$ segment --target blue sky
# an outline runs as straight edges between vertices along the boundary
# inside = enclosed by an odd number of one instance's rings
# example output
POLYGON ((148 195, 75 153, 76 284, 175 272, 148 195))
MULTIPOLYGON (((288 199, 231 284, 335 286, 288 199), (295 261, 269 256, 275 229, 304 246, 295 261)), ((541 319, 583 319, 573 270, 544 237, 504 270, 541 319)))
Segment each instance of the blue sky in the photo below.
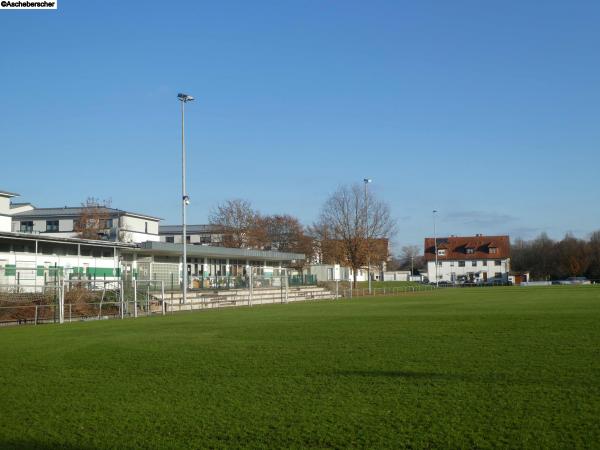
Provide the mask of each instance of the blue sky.
POLYGON ((396 245, 421 244, 424 236, 432 234, 431 209, 439 209, 439 234, 505 233, 527 239, 544 230, 557 238, 570 231, 581 237, 600 227, 600 168, 599 2, 479 1, 223 1, 133 2, 60 0, 58 11, 0 11, 1 72, 0 107, 1 188, 17 192, 37 206, 77 205, 90 196, 112 199, 113 206, 157 215, 174 224, 180 218, 180 115, 176 94, 182 90, 198 98, 186 109, 189 168, 190 222, 205 223, 209 209, 226 198, 244 197, 265 213, 291 213, 307 224, 314 221, 324 200, 340 184, 373 178, 372 190, 389 203, 398 222, 396 245))

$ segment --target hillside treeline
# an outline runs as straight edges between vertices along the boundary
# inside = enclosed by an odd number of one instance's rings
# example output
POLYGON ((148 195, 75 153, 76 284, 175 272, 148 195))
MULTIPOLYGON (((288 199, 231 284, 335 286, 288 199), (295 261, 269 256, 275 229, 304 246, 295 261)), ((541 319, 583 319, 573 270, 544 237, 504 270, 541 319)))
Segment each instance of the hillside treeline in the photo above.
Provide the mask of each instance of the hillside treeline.
POLYGON ((548 237, 546 233, 540 234, 537 238, 527 241, 518 239, 511 245, 511 262, 512 270, 517 272, 524 271, 529 271, 532 280, 562 279, 570 277, 583 276, 593 280, 600 280, 600 230, 591 234, 588 240, 579 239, 568 233, 561 241, 556 241, 548 237))

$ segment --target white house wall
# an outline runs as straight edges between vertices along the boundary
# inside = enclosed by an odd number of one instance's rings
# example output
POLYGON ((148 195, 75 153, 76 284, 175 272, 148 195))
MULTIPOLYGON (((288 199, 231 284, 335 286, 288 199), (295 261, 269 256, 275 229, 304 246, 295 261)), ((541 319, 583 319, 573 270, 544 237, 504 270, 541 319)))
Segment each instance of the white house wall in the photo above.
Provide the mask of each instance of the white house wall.
POLYGON ((2 195, 0 195, 0 214, 10 215, 10 198, 2 195))
POLYGON ((119 231, 127 234, 127 238, 136 243, 148 241, 159 241, 160 239, 158 233, 158 221, 155 220, 145 219, 129 216, 122 216, 120 220, 119 231), (145 231, 147 226, 147 232, 145 231))
MULTIPOLYGON (((508 273, 510 270, 510 258, 500 259, 500 266, 495 265, 495 260, 487 260, 487 266, 485 266, 483 260, 475 260, 476 266, 473 266, 473 260, 467 260, 464 267, 459 267, 459 261, 455 260, 451 261, 444 260, 440 261, 437 269, 438 281, 444 281, 451 282, 455 281, 457 277, 463 276, 467 276, 471 273, 486 272, 488 280, 495 279, 495 274, 500 272, 502 282, 508 282, 508 273)), ((428 261, 427 265, 428 273, 429 282, 435 282, 436 270, 435 261, 428 261)), ((479 280, 483 281, 483 276, 480 274, 479 280)))
POLYGON ((0 231, 6 232, 10 232, 11 230, 11 217, 6 215, 2 215, 0 212, 0 231))

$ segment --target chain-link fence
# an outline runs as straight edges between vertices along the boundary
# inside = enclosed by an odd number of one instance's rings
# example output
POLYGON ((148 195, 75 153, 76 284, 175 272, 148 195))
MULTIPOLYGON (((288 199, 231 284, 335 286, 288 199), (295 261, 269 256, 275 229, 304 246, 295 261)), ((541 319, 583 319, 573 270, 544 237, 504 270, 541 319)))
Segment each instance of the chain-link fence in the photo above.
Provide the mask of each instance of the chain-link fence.
POLYGON ((18 283, 0 284, 0 326, 70 322, 156 315, 164 315, 166 311, 164 288, 163 281, 140 281, 126 282, 122 280, 97 280, 62 279, 55 282, 42 285, 18 283))
POLYGON ((59 304, 62 293, 59 285, 48 285, 40 286, 20 284, 5 284, 0 284, 0 326, 15 324, 31 324, 54 323, 59 321, 59 304))

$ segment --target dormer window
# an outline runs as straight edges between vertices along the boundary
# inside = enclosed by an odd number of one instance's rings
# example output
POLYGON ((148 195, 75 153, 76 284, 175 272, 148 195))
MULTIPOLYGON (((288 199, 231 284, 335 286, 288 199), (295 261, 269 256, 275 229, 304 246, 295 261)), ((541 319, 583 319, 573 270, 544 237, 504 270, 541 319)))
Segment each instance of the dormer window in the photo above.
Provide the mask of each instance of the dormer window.
POLYGON ((446 249, 438 249, 438 256, 445 256, 446 254, 446 249))
POLYGON ((472 254, 474 253, 474 249, 472 248, 466 248, 466 254, 472 254))
POLYGON ((495 247, 489 247, 489 253, 492 254, 496 254, 497 252, 497 248, 495 247))

